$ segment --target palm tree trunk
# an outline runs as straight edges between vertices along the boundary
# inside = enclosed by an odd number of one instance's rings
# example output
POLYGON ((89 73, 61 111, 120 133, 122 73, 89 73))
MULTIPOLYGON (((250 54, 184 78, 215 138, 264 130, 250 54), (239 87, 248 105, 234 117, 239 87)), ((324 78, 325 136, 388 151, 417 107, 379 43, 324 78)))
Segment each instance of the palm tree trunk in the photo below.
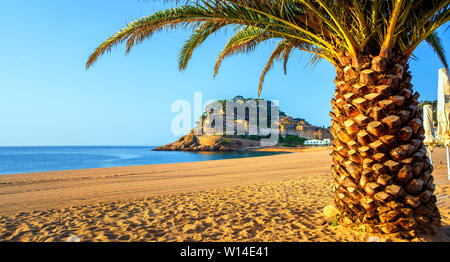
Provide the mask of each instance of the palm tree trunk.
POLYGON ((412 91, 411 77, 406 59, 400 57, 388 60, 381 57, 364 57, 352 66, 352 60, 344 55, 336 68, 337 76, 335 80, 336 88, 335 95, 331 102, 332 108, 332 122, 331 131, 334 137, 332 155, 333 159, 332 172, 335 182, 335 205, 342 215, 357 224, 365 225, 366 230, 394 235, 395 237, 412 238, 419 234, 435 234, 440 227, 440 215, 436 205, 432 172, 433 168, 423 146, 424 131, 418 106, 418 93, 412 91), (359 69, 357 65, 363 65, 359 69))

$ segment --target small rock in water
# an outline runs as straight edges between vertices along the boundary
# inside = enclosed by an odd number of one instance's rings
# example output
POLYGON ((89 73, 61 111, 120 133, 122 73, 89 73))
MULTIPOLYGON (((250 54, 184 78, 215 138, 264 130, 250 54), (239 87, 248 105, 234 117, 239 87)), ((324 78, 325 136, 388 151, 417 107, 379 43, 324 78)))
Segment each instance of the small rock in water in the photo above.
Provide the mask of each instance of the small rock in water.
POLYGON ((66 242, 80 242, 80 238, 76 236, 71 236, 67 238, 66 242))
POLYGON ((380 242, 380 238, 376 236, 369 236, 367 240, 367 242, 380 242))

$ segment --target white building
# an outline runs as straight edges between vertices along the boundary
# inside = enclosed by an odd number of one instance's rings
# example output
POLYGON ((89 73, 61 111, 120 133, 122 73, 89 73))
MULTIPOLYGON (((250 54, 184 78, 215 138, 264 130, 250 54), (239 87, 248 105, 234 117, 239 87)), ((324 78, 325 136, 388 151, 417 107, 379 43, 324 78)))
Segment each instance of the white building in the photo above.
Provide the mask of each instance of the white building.
POLYGON ((304 145, 313 145, 318 146, 329 145, 331 144, 331 140, 329 139, 322 139, 324 140, 316 139, 309 139, 311 140, 306 140, 304 143, 304 145))

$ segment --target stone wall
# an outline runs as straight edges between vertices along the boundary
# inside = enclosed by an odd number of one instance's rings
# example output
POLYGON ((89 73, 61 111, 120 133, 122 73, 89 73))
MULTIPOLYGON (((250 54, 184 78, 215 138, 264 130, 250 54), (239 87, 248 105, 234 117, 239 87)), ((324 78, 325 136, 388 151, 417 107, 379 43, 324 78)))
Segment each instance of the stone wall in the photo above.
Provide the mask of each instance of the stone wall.
POLYGON ((201 136, 196 136, 196 138, 198 142, 199 145, 204 146, 214 146, 219 141, 222 139, 222 136, 217 136, 219 135, 211 136, 203 135, 201 136))

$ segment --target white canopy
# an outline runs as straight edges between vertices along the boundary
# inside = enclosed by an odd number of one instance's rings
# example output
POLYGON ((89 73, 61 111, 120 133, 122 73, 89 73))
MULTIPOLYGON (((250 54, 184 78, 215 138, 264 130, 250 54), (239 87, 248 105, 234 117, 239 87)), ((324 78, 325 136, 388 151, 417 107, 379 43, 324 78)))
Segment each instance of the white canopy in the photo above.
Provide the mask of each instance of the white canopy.
POLYGON ((424 134, 425 138, 423 142, 427 145, 430 146, 434 146, 435 144, 435 140, 433 134, 433 117, 432 106, 430 105, 424 105, 423 110, 423 124, 425 133, 424 134))
POLYGON ((439 70, 438 96, 437 105, 437 117, 438 123, 437 136, 442 139, 445 145, 448 146, 450 145, 450 84, 447 70, 443 68, 439 70))

